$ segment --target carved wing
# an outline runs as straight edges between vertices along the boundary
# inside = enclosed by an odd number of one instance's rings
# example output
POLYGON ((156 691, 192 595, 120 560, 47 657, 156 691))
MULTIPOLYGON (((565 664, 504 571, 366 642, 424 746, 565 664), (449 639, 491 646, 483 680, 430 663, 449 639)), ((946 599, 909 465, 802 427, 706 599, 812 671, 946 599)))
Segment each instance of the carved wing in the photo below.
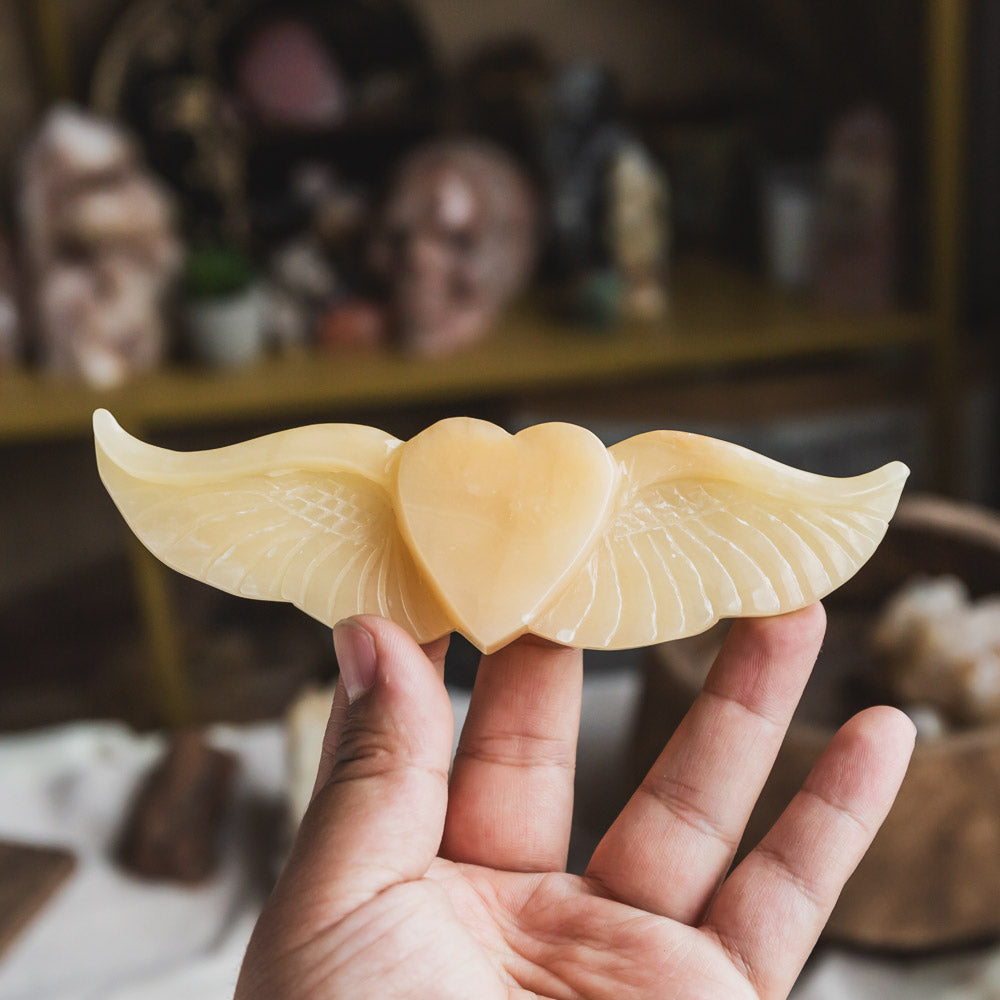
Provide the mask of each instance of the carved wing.
POLYGON ((898 461, 863 476, 841 479, 813 475, 775 462, 735 445, 683 432, 658 431, 634 437, 609 449, 620 468, 622 488, 609 524, 590 557, 532 627, 532 631, 559 642, 591 648, 629 648, 696 634, 724 617, 759 616, 790 611, 822 598, 852 576, 875 550, 896 507, 908 470, 898 461))
POLYGON ((454 627, 433 600, 398 532, 388 489, 400 441, 374 428, 345 424, 315 425, 282 432, 224 448, 190 453, 174 452, 148 445, 127 434, 106 410, 93 415, 98 465, 102 480, 131 529, 153 554, 177 571, 239 596, 288 601, 327 625, 356 613, 381 614, 400 623, 422 642, 446 633, 454 627))

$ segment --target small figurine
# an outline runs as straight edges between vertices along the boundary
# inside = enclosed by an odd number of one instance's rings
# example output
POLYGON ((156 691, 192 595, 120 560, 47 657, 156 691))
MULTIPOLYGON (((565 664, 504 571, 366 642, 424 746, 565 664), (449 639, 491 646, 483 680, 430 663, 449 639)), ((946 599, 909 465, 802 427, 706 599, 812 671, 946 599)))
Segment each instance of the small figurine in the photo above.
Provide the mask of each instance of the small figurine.
POLYGON ((54 108, 28 148, 23 163, 22 195, 24 238, 39 321, 43 362, 54 373, 79 377, 93 386, 106 387, 120 384, 130 376, 156 368, 164 352, 166 337, 164 297, 181 264, 181 247, 174 233, 172 205, 164 189, 145 169, 134 144, 116 125, 65 106, 54 108))
POLYGON ((288 832, 294 836, 311 800, 323 744, 323 738, 331 710, 334 694, 334 687, 310 687, 299 694, 286 709, 284 720, 288 779, 286 789, 288 832))
POLYGON ((543 152, 550 201, 548 271, 566 310, 578 320, 602 326, 622 316, 645 319, 661 316, 667 305, 668 189, 665 175, 642 145, 619 124, 617 89, 607 70, 588 63, 577 63, 567 67, 556 80, 551 97, 551 118, 543 152))
POLYGON ((15 365, 20 358, 22 325, 17 276, 12 253, 7 242, 0 236, 0 371, 15 365))
POLYGON ((536 249, 536 201, 529 181, 513 160, 497 147, 482 141, 458 139, 433 141, 418 148, 402 164, 389 193, 369 248, 373 269, 389 284, 393 326, 404 348, 418 354, 438 357, 475 344, 486 334, 509 301, 522 289, 532 270, 536 249))
POLYGON ((764 171, 762 191, 762 224, 763 248, 768 276, 777 288, 797 296, 812 294, 815 275, 817 202, 818 198, 815 171, 806 163, 774 163, 764 171))
POLYGON ((667 206, 666 186, 648 154, 638 144, 624 146, 616 159, 610 173, 609 243, 622 280, 623 312, 627 316, 639 319, 656 319, 665 313, 667 306, 667 292, 665 283, 667 247, 665 226, 661 222, 666 218, 667 206))
POLYGON ((267 324, 270 334, 282 349, 299 347, 311 343, 315 338, 320 317, 325 315, 340 287, 340 280, 316 239, 304 237, 292 240, 277 249, 270 260, 268 290, 268 315, 267 324))
POLYGON ((164 173, 183 200, 185 232, 196 242, 245 243, 250 234, 250 219, 246 194, 246 141, 245 128, 223 90, 208 76, 180 75, 162 83, 154 109, 154 152, 166 161, 168 149, 178 160, 164 173))
POLYGON ((875 109, 862 109, 840 119, 830 133, 823 165, 819 200, 815 292, 818 302, 842 312, 869 313, 889 308, 894 302, 896 274, 896 158, 893 128, 886 116, 875 109))

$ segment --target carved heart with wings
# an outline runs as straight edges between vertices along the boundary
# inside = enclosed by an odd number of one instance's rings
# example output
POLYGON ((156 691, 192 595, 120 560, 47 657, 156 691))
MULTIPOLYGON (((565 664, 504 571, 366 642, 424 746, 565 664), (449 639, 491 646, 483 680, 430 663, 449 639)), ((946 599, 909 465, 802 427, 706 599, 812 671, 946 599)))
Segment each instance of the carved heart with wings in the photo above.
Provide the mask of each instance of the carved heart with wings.
POLYGON ((821 598, 854 574, 881 542, 909 471, 898 461, 855 478, 837 479, 806 473, 712 438, 667 430, 641 434, 607 449, 590 431, 565 423, 538 424, 513 436, 494 425, 470 418, 444 419, 405 443, 375 428, 347 424, 309 425, 211 451, 180 453, 153 447, 127 434, 106 410, 93 415, 99 472, 112 498, 139 539, 168 566, 233 594, 290 602, 328 625, 353 614, 372 613, 392 618, 422 642, 458 630, 486 653, 527 632, 583 648, 628 648, 695 634, 726 617, 784 613, 821 598))

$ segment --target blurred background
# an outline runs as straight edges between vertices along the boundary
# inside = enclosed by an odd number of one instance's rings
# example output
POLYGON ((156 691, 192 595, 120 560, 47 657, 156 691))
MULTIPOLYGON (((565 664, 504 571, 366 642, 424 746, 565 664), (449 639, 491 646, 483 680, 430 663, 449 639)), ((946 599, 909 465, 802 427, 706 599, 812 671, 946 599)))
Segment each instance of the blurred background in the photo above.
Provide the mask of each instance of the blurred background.
MULTIPOLYGON (((304 692, 327 689, 337 674, 327 631, 292 608, 236 600, 167 572, 132 541, 96 475, 89 419, 103 405, 132 433, 169 448, 209 448, 307 422, 348 421, 375 425, 404 439, 447 414, 480 415, 512 429, 557 418, 587 425, 609 443, 645 430, 668 427, 717 435, 812 472, 846 477, 900 458, 913 470, 907 495, 923 496, 882 561, 848 596, 830 645, 849 669, 826 668, 803 725, 831 725, 868 700, 889 698, 914 712, 941 761, 954 738, 984 766, 959 786, 980 804, 975 830, 886 848, 911 871, 968 847, 971 860, 922 898, 871 909, 889 888, 873 882, 837 925, 842 942, 910 953, 982 944, 1000 932, 1000 759, 994 746, 1000 703, 1000 568, 997 328, 1000 306, 1000 6, 990 0, 615 0, 0 0, 0 683, 0 759, 24 770, 9 801, 65 774, 67 733, 80 761, 122 760, 97 841, 75 843, 74 857, 106 856, 142 777, 171 745, 183 776, 213 774, 211 802, 231 802, 233 759, 257 799, 282 799, 290 778, 278 765, 317 732, 304 692), (941 611, 976 615, 979 645, 957 665, 939 650, 972 626, 941 611), (921 639, 898 626, 898 648, 868 649, 878 625, 920 620, 921 639), (858 684, 859 664, 879 663, 892 681, 858 684), (178 749, 170 734, 194 727, 215 736, 178 749), (886 602, 924 577, 930 587, 890 607, 886 602)), ((661 736, 661 699, 680 700, 703 651, 589 658, 589 710, 618 755, 593 754, 594 781, 581 787, 583 852, 622 794, 617 767, 634 777, 661 736)), ((807 997, 863 996, 866 983, 913 998, 988 980, 989 959, 963 951, 936 964, 823 964, 807 997)), ((57 933, 28 906, 8 927, 35 922, 8 959, 10 996, 35 975, 31 956, 57 933)), ((92 968, 93 996, 132 996, 120 983, 147 972, 138 957, 128 969, 92 968)), ((475 653, 457 639, 447 669, 459 707, 475 674, 475 653)), ((44 900, 69 869, 58 851, 17 897, 44 900)), ((20 830, 0 802, 0 836, 55 843, 42 818, 20 830)), ((970 772, 964 756, 927 773, 928 789, 970 772)), ((218 924, 177 942, 177 955, 202 955, 218 924)), ((192 804, 203 840, 229 814, 192 804)), ((0 853, 0 874, 35 868, 0 853)), ((198 995, 192 980, 161 995, 198 995)))

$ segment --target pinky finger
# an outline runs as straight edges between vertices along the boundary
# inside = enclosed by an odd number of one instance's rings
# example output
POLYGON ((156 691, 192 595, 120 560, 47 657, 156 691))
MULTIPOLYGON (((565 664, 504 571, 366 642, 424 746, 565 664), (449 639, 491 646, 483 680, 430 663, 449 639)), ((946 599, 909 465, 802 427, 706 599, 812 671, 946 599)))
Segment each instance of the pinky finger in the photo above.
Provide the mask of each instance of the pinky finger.
POLYGON ((762 998, 785 997, 791 989, 847 881, 864 854, 891 807, 908 765, 914 742, 914 727, 902 713, 888 707, 868 709, 850 720, 831 741, 800 790, 768 834, 726 880, 707 913, 702 930, 716 937, 762 998))

